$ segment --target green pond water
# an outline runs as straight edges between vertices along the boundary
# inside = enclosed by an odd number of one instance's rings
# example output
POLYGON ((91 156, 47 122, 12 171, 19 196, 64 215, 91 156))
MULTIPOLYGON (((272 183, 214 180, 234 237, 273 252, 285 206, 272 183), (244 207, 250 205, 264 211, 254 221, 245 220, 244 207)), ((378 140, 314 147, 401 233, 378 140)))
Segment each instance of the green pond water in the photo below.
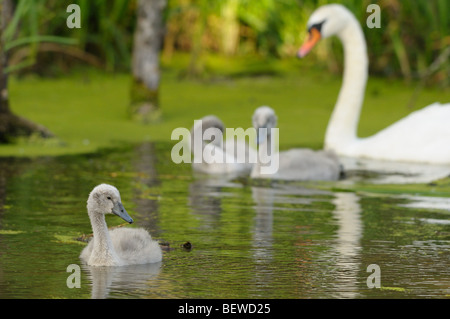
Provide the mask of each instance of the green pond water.
MULTIPOLYGON (((346 180, 335 184, 256 182, 247 179, 227 180, 194 176, 189 164, 177 165, 170 160, 171 145, 163 143, 145 143, 87 155, 53 157, 0 159, 0 298, 329 298, 449 298, 450 291, 450 198, 419 196, 397 192, 390 194, 359 191, 345 191, 346 180), (89 267, 82 264, 78 256, 86 243, 77 239, 92 232, 86 210, 86 201, 89 193, 98 183, 111 183, 120 190, 123 204, 136 223, 123 227, 145 227, 164 248, 162 263, 127 267, 89 267), (81 266, 80 288, 69 288, 66 281, 72 273, 66 270, 72 264, 81 266), (369 288, 367 282, 376 283, 368 266, 374 264, 379 267, 379 287, 369 288), (190 250, 182 247, 187 241, 193 246, 190 250)), ((122 225, 123 221, 112 215, 107 217, 108 226, 122 225)))

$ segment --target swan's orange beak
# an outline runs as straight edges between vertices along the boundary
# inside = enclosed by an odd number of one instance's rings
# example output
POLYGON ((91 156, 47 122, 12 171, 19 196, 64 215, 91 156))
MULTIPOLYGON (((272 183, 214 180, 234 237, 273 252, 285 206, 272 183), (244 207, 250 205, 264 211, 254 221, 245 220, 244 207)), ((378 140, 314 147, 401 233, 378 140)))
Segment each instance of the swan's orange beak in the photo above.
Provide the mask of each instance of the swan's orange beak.
POLYGON ((313 27, 313 28, 310 29, 308 38, 301 47, 298 52, 297 55, 298 58, 302 58, 307 55, 320 39, 321 39, 321 35, 320 31, 313 27))

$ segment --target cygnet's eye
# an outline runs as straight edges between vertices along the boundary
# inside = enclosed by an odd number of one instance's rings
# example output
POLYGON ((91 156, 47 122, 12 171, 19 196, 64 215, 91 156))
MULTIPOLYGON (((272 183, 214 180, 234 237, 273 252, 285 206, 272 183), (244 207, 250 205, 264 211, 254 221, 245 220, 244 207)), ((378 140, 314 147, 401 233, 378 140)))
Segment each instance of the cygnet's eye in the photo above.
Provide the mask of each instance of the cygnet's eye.
POLYGON ((106 198, 109 200, 111 200, 111 197, 109 196, 106 198))

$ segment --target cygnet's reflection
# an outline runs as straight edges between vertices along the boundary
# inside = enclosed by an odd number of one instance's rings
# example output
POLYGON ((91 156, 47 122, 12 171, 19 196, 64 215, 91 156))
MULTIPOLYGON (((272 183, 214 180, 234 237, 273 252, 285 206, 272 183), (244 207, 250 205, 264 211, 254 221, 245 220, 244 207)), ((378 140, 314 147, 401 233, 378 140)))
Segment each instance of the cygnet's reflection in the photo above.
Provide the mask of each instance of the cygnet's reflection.
POLYGON ((243 188, 242 184, 232 181, 237 176, 233 174, 213 175, 194 173, 195 180, 189 185, 189 193, 188 204, 191 208, 193 214, 201 218, 204 227, 214 227, 219 220, 222 209, 222 199, 228 197, 234 196, 236 195, 226 191, 226 188, 243 188))
POLYGON ((302 211, 304 206, 308 205, 317 200, 314 196, 328 194, 328 192, 286 184, 274 185, 268 187, 252 187, 252 197, 255 204, 255 216, 253 236, 254 248, 254 257, 256 261, 261 260, 269 260, 272 255, 273 216, 274 206, 279 203, 282 204, 293 204, 288 208, 277 207, 277 210, 302 211), (294 205, 298 205, 296 209, 294 205))
POLYGON ((161 270, 162 262, 145 264, 135 265, 131 265, 116 267, 96 267, 83 264, 82 269, 87 273, 92 286, 91 299, 107 299, 115 290, 120 291, 120 295, 124 295, 128 292, 137 296, 141 296, 147 294, 144 292, 152 289, 152 283, 158 276, 161 270))
POLYGON ((273 204, 275 195, 273 188, 252 187, 252 197, 255 204, 255 216, 253 236, 254 256, 255 261, 257 262, 261 260, 271 260, 272 258, 273 230, 273 204))

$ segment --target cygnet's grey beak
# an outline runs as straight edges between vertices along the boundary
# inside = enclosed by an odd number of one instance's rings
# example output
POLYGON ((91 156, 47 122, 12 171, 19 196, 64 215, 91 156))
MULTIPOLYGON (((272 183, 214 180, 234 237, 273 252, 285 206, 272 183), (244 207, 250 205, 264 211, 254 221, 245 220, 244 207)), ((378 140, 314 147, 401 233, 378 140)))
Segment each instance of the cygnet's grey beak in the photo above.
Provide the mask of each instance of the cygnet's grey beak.
POLYGON ((112 214, 113 213, 121 218, 130 224, 133 223, 133 220, 128 214, 121 202, 116 202, 112 210, 112 214))
POLYGON ((265 142, 268 134, 268 128, 264 127, 259 127, 257 130, 257 145, 259 145, 265 142))

